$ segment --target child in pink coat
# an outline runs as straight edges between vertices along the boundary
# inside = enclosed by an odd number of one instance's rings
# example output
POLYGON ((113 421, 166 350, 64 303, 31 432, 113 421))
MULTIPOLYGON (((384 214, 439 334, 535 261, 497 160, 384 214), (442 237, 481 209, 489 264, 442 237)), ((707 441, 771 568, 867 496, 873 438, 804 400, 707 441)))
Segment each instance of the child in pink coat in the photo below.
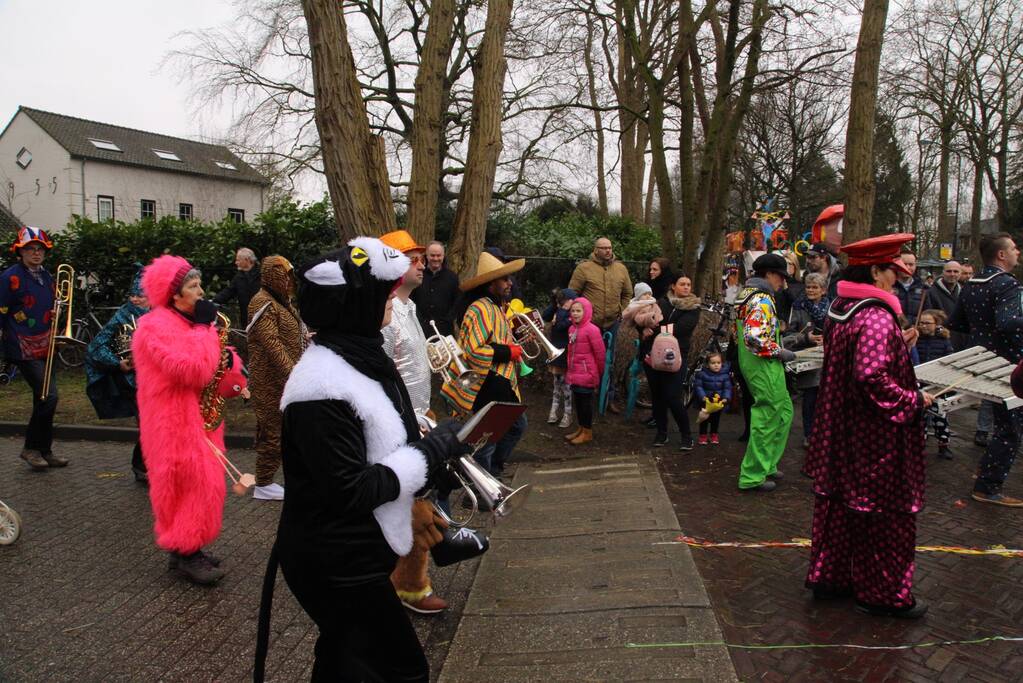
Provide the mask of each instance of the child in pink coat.
POLYGON ((591 322, 592 314, 592 304, 584 297, 577 297, 573 302, 569 312, 573 324, 569 330, 566 382, 571 386, 579 427, 578 431, 565 437, 572 445, 580 445, 592 441, 593 395, 599 386, 603 374, 606 351, 599 328, 591 322))

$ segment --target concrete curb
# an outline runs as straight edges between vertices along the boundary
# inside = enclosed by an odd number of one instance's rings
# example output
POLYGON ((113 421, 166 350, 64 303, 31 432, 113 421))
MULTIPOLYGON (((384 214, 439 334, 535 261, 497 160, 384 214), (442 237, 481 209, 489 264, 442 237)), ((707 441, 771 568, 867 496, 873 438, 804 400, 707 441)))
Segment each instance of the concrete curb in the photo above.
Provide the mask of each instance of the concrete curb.
MULTIPOLYGON (((105 441, 114 442, 135 442, 138 437, 138 429, 129 427, 119 427, 98 425, 54 424, 54 438, 64 440, 105 441)), ((253 446, 254 435, 250 433, 225 434, 225 445, 229 448, 240 448, 247 449, 253 446)), ((25 435, 26 425, 22 423, 0 422, 0 436, 16 437, 25 435)))

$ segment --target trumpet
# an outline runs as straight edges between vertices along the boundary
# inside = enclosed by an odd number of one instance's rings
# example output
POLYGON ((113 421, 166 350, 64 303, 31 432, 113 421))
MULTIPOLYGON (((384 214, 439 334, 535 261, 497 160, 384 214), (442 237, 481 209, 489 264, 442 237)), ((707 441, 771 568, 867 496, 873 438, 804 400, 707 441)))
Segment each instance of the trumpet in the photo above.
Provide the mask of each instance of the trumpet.
POLYGON ((510 319, 513 337, 522 348, 523 355, 530 360, 535 360, 542 354, 546 356, 545 362, 550 363, 564 353, 564 349, 559 349, 550 342, 543 333, 543 322, 538 311, 534 309, 527 312, 516 312, 511 315, 510 319))
POLYGON ((54 286, 54 301, 51 313, 51 325, 43 379, 40 395, 40 400, 46 400, 50 393, 51 379, 57 344, 72 343, 83 344, 74 338, 72 332, 72 309, 75 271, 71 265, 61 263, 57 268, 54 286), (63 335, 58 335, 59 319, 66 308, 66 321, 63 335))
POLYGON ((435 333, 426 340, 427 346, 427 355, 432 372, 440 374, 445 383, 458 385, 463 391, 467 391, 480 380, 478 375, 467 367, 462 358, 463 352, 451 335, 441 335, 433 319, 429 322, 435 333))

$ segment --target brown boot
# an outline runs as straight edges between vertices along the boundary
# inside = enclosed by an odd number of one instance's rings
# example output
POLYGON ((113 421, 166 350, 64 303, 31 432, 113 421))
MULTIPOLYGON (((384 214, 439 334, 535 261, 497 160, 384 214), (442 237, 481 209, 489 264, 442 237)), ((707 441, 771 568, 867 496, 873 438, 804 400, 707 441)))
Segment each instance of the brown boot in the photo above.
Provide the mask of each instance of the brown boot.
POLYGON ((67 466, 69 463, 69 459, 65 457, 57 455, 51 452, 47 453, 42 453, 42 458, 45 460, 49 467, 53 467, 58 468, 67 466))
POLYGON ((569 442, 573 445, 580 445, 591 442, 593 438, 592 433, 592 429, 586 428, 581 428, 579 434, 569 442))
POLYGON ((564 435, 564 440, 570 442, 579 435, 582 430, 582 427, 578 427, 572 432, 564 435))
POLYGON ((24 449, 20 455, 21 459, 28 463, 31 468, 35 471, 40 471, 48 469, 49 465, 38 450, 28 449, 24 449))

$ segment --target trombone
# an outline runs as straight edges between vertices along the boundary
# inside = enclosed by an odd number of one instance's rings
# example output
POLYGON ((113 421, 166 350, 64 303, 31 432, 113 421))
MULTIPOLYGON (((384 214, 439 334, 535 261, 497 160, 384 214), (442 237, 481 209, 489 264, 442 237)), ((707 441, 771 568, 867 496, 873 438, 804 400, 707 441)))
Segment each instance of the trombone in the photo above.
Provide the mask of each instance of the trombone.
POLYGON ((432 372, 440 374, 444 383, 457 385, 464 391, 468 391, 479 379, 478 375, 467 367, 462 359, 463 352, 451 335, 441 335, 433 319, 429 322, 435 333, 426 340, 427 346, 427 354, 430 366, 432 372))
POLYGON ((45 401, 49 397, 53 365, 56 354, 56 345, 65 343, 84 344, 72 335, 72 311, 75 271, 71 265, 61 264, 57 267, 55 280, 54 303, 51 312, 51 325, 40 399, 45 401), (58 336, 59 320, 66 308, 66 321, 63 335, 58 336))

